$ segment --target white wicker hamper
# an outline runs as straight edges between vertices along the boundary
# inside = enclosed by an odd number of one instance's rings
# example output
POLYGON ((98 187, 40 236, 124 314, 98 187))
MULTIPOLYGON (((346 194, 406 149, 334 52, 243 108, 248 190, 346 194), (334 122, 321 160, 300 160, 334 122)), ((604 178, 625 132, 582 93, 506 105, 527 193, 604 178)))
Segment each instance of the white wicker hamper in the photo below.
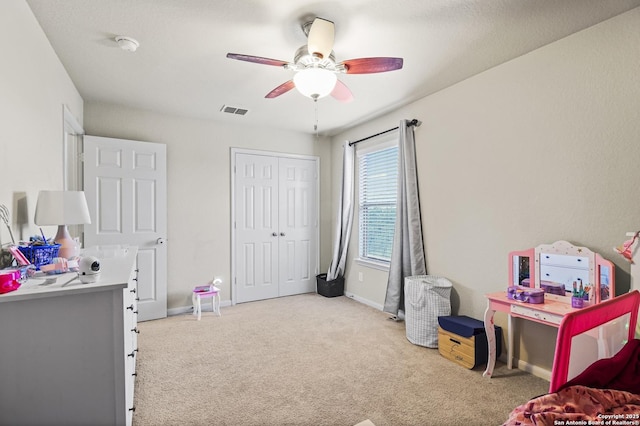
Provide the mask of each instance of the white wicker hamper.
POLYGON ((409 341, 414 344, 431 348, 438 348, 438 316, 451 316, 451 309, 450 296, 452 284, 447 278, 429 275, 405 277, 405 318, 406 336, 409 341))

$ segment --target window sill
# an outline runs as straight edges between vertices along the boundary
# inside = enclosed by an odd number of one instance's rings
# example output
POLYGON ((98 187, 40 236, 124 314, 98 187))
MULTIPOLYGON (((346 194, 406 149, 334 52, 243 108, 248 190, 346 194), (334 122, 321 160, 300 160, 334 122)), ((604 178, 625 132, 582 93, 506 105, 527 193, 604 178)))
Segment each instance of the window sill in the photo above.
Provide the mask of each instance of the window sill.
POLYGON ((390 270, 389 269, 389 263, 379 262, 367 259, 357 258, 354 260, 360 265, 374 269, 386 271, 390 270))

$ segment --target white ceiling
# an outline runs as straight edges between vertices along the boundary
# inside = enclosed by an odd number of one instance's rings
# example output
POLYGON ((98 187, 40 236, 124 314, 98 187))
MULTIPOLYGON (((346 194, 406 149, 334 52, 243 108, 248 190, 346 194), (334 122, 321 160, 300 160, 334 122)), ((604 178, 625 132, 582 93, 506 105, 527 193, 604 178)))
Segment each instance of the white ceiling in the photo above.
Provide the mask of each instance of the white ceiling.
POLYGON ((233 52, 291 61, 296 50, 307 42, 300 26, 307 16, 318 16, 334 21, 336 28, 334 50, 337 61, 360 57, 383 56, 404 57, 404 69, 387 73, 338 76, 354 93, 355 101, 345 104, 328 97, 317 102, 318 131, 330 135, 442 89, 483 71, 640 5, 640 0, 298 0, 26 0, 85 102, 105 102, 167 114, 246 125, 267 126, 312 133, 316 118, 315 103, 294 90, 274 99, 264 99, 266 93, 292 77, 292 72, 280 68, 226 59, 226 53, 233 52), (131 36, 141 43, 136 53, 121 51, 114 40, 115 35, 131 36), (224 104, 249 109, 248 115, 240 116, 219 112, 224 104))

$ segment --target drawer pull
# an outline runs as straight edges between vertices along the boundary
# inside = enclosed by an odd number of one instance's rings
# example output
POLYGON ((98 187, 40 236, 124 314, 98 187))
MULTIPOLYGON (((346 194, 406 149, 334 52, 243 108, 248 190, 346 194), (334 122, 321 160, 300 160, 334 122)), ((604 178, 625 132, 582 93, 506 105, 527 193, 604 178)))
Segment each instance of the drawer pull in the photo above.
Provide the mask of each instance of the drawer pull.
POLYGON ((137 373, 132 373, 131 375, 135 377, 137 376, 137 373))
POLYGON ((135 406, 131 408, 129 408, 129 411, 135 412, 135 406))
POLYGON ((136 293, 136 289, 135 288, 129 291, 132 293, 136 293))
POLYGON ((450 341, 456 344, 460 345, 461 343, 461 342, 452 338, 449 338, 450 341))
POLYGON ((131 332, 133 332, 137 334, 141 333, 140 332, 137 328, 136 326, 135 328, 131 329, 131 332))
POLYGON ((134 306, 132 303, 130 306, 126 307, 126 309, 131 310, 133 311, 134 307, 134 306))

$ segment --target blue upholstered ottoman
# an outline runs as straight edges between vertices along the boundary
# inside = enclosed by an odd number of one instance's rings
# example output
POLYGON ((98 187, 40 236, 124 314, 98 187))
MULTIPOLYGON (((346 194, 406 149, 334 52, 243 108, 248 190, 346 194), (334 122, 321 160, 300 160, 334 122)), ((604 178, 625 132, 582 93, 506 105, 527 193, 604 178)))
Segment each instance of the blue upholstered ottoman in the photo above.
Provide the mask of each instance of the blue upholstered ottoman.
MULTIPOLYGON (((440 354, 450 360, 469 369, 472 369, 481 365, 486 364, 488 357, 488 345, 483 322, 479 320, 466 316, 440 316, 438 319, 438 349, 440 354)), ((495 326, 496 340, 496 357, 500 356, 502 344, 502 331, 501 327, 495 326)))

